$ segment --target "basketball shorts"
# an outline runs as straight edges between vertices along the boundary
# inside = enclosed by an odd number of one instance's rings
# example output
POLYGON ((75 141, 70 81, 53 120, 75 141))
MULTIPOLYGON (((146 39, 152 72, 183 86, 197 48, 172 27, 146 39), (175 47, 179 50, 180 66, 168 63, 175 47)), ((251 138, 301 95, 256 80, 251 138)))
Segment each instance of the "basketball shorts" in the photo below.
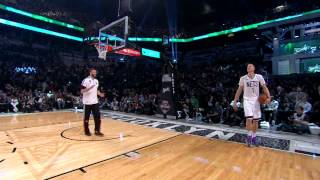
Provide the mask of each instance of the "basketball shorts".
POLYGON ((245 116, 247 118, 252 118, 256 120, 262 119, 261 118, 261 113, 260 102, 259 104, 258 100, 244 100, 243 103, 245 104, 243 104, 245 116))

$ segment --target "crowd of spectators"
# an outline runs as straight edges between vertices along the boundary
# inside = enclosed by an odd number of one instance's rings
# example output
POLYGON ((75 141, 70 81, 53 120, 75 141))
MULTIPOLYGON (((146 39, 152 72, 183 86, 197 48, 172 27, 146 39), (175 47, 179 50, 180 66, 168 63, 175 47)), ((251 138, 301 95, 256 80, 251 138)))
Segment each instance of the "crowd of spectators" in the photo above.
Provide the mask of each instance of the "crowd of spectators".
MULTIPOLYGON (((22 112, 49 111, 54 109, 75 108, 81 108, 81 95, 79 91, 79 85, 81 81, 87 74, 88 65, 74 64, 67 66, 60 62, 53 62, 47 63, 21 57, 17 60, 7 61, 0 61, 0 80, 1 84, 0 91, 0 111, 22 112)), ((243 112, 234 113, 231 105, 238 82, 240 76, 245 74, 245 63, 205 63, 194 65, 188 65, 177 73, 176 98, 177 111, 182 112, 180 118, 197 119, 197 115, 202 115, 199 120, 209 123, 223 123, 231 125, 243 125, 243 112)), ((154 115, 158 107, 158 100, 161 84, 161 64, 140 62, 129 63, 107 63, 96 67, 102 90, 108 95, 100 100, 100 108, 131 113, 154 115)), ((314 83, 319 78, 319 74, 299 74, 284 76, 272 76, 268 74, 266 66, 257 66, 257 72, 265 76, 274 102, 264 108, 264 120, 279 126, 279 130, 292 131, 287 125, 298 121, 293 121, 295 114, 303 108, 304 120, 308 122, 319 123, 316 119, 320 103, 320 84, 314 83)), ((5 58, 16 58, 1 56, 5 58)))
POLYGON ((1 75, 0 80, 0 112, 23 112, 46 111, 55 109, 74 108, 74 107, 81 108, 80 82, 88 75, 87 71, 89 67, 94 67, 98 70, 101 87, 101 91, 103 91, 107 94, 107 98, 100 100, 101 108, 116 110, 133 113, 154 114, 157 106, 157 94, 161 85, 161 66, 158 64, 148 64, 148 62, 126 63, 107 63, 99 65, 87 63, 79 64, 75 63, 67 65, 57 59, 56 61, 45 61, 23 56, 2 53, 0 64, 0 71, 1 75), (143 69, 143 71, 137 71, 136 68, 143 69))

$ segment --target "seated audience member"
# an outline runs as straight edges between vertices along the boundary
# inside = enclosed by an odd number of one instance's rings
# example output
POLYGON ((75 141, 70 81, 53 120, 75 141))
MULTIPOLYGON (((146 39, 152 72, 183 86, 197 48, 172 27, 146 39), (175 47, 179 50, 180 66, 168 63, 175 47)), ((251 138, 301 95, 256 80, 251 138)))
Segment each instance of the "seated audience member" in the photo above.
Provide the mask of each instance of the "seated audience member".
POLYGON ((187 120, 191 120, 191 116, 192 117, 190 112, 193 112, 191 110, 192 108, 190 104, 189 105, 186 103, 183 104, 183 108, 182 115, 181 116, 187 120))
POLYGON ((276 121, 277 114, 276 116, 276 114, 279 106, 279 102, 278 101, 273 98, 275 97, 271 97, 272 99, 272 100, 269 104, 265 105, 264 111, 265 117, 265 121, 270 123, 269 124, 275 125, 273 123, 277 122, 276 121))
POLYGON ((307 97, 304 97, 302 101, 302 102, 299 103, 300 105, 304 107, 304 113, 308 114, 311 113, 312 109, 312 107, 311 103, 307 101, 307 97))
POLYGON ((56 97, 56 101, 58 109, 64 109, 65 107, 65 101, 63 96, 61 95, 63 94, 58 94, 57 99, 56 97))
POLYGON ((111 104, 112 108, 112 110, 117 111, 119 110, 119 103, 116 98, 114 98, 111 104))
POLYGON ((220 107, 218 102, 216 102, 214 106, 212 106, 208 109, 207 116, 207 121, 210 122, 214 123, 218 123, 222 120, 220 118, 221 116, 221 112, 220 107))
POLYGON ((19 110, 17 106, 19 105, 19 102, 17 98, 13 96, 12 95, 11 102, 12 103, 10 103, 12 107, 13 112, 18 112, 19 110))
POLYGON ((296 108, 296 112, 293 115, 293 116, 288 117, 288 119, 287 123, 285 123, 281 124, 278 128, 278 130, 280 130, 288 132, 293 132, 299 134, 310 133, 308 123, 309 125, 309 120, 308 116, 304 113, 304 107, 300 105, 296 108))

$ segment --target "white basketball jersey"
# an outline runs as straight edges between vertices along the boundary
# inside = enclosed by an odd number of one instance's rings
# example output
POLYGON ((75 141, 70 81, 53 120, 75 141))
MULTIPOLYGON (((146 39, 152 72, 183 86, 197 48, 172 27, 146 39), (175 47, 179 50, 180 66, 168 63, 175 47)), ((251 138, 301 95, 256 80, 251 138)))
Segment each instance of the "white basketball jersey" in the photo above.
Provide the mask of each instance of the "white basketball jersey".
POLYGON ((243 86, 244 88, 244 92, 243 96, 244 100, 252 100, 254 101, 258 99, 259 95, 259 90, 260 86, 259 85, 263 86, 264 84, 265 86, 265 81, 262 75, 256 73, 252 79, 247 75, 241 77, 239 82, 239 86, 243 86))
POLYGON ((82 82, 81 85, 85 87, 85 88, 89 88, 94 85, 94 87, 88 91, 84 93, 83 94, 83 104, 88 105, 97 104, 98 102, 97 92, 99 84, 98 80, 90 77, 86 77, 82 82))

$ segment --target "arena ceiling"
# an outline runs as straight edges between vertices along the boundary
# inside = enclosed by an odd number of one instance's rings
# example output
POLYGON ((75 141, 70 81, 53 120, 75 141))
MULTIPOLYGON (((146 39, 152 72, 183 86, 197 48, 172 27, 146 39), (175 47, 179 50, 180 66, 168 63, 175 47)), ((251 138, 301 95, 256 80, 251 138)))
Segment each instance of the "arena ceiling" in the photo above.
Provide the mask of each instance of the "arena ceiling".
MULTIPOLYGON (((320 4, 319 0, 270 0, 266 1, 248 0, 172 0, 120 0, 121 7, 120 12, 121 15, 130 14, 136 26, 151 29, 165 29, 174 34, 184 32, 185 36, 201 34, 208 32, 236 27, 269 19, 295 14, 320 8, 320 4), (127 5, 131 2, 131 6, 127 5)), ((89 26, 96 22, 100 22, 104 24, 115 21, 118 17, 119 0, 79 0, 75 1, 57 0, 53 1, 49 0, 33 0, 29 1, 23 0, 0 0, 1 3, 16 3, 20 7, 25 4, 25 8, 35 13, 45 13, 49 10, 55 12, 60 10, 70 12, 70 16, 75 19, 79 20, 81 25, 89 26), (37 12, 29 5, 32 3, 37 7, 37 12)))

